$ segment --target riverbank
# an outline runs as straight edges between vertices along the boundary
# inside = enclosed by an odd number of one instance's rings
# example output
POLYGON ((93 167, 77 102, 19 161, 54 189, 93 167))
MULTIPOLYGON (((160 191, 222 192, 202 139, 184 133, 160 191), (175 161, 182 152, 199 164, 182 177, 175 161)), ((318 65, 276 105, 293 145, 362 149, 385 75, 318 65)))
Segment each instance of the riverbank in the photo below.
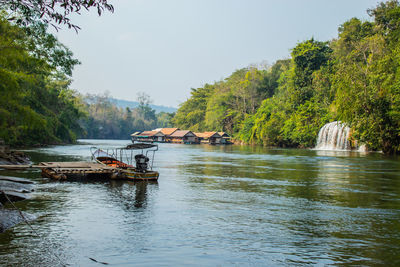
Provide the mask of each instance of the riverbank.
POLYGON ((28 156, 23 153, 24 152, 12 150, 8 145, 5 145, 3 140, 0 140, 0 163, 1 165, 10 164, 16 165, 23 164, 30 164, 31 162, 28 156))

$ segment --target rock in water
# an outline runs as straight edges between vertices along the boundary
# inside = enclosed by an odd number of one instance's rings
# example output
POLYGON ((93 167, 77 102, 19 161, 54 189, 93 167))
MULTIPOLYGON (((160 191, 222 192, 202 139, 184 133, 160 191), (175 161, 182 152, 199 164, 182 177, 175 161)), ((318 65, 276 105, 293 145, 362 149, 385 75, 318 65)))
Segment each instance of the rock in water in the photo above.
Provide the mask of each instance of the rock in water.
POLYGON ((12 201, 18 201, 22 200, 29 199, 30 197, 29 193, 33 191, 33 187, 32 182, 26 179, 14 177, 0 176, 0 203, 4 203, 3 204, 8 202, 8 198, 12 201))
MULTIPOLYGON (((6 230, 23 221, 21 214, 16 210, 5 209, 3 205, 4 205, 10 201, 14 202, 31 198, 29 193, 33 191, 33 182, 29 180, 21 178, 4 176, 0 176, 0 233, 6 230)), ((33 220, 35 217, 29 214, 23 213, 23 216, 28 220, 33 220)))
MULTIPOLYGON (((24 220, 20 214, 17 210, 10 210, 2 208, 0 208, 0 233, 2 233, 8 229, 24 221, 24 220)), ((35 216, 22 212, 25 219, 29 221, 35 220, 35 216)))
POLYGON ((17 177, 5 176, 1 176, 0 174, 0 181, 6 181, 13 182, 21 184, 32 184, 34 183, 30 180, 22 178, 17 177))

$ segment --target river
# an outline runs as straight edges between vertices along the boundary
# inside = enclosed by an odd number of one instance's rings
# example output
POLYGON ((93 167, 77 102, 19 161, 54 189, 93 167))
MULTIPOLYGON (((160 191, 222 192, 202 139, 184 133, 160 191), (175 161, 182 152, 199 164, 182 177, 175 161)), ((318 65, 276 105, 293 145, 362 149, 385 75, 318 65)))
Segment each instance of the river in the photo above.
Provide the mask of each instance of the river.
MULTIPOLYGON (((0 262, 6 266, 58 266, 65 264, 72 266, 102 266, 94 260, 108 263, 112 266, 287 266, 322 265, 390 265, 395 266, 400 264, 400 159, 376 153, 338 152, 292 149, 267 149, 262 147, 161 144, 156 154, 154 167, 161 174, 158 182, 81 181, 59 182, 41 178, 39 171, 0 171, 0 175, 24 177, 36 181, 34 199, 17 203, 21 210, 37 216, 37 220, 30 222, 40 238, 25 224, 20 224, 0 235, 0 262)), ((89 148, 93 145, 101 147, 118 147, 128 144, 129 140, 80 140, 80 144, 26 150, 34 162, 49 161, 71 161, 90 160, 89 148)))

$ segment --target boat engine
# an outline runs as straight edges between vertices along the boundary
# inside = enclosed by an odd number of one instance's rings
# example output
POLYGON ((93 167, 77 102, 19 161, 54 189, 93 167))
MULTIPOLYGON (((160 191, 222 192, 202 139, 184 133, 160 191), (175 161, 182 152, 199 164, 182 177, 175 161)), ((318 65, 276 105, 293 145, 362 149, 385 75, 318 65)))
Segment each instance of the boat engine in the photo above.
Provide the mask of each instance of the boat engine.
POLYGON ((146 156, 142 154, 137 154, 139 155, 135 155, 136 166, 136 170, 140 172, 146 172, 148 167, 149 158, 146 156))

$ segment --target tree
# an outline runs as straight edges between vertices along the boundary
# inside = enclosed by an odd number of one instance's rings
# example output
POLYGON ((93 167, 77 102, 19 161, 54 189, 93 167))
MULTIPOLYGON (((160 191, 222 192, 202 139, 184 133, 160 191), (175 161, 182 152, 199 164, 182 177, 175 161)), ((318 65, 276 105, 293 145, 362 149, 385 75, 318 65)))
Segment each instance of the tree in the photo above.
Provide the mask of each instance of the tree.
POLYGON ((13 21, 20 25, 26 26, 31 24, 38 20, 46 24, 49 24, 58 29, 61 24, 67 25, 68 28, 72 28, 76 31, 80 29, 80 27, 72 23, 70 17, 73 14, 80 14, 82 9, 86 10, 95 9, 100 16, 105 11, 113 12, 114 10, 113 6, 107 2, 109 0, 0 0, 0 6, 9 12, 8 20, 13 21))
POLYGON ((313 96, 314 92, 312 87, 313 77, 313 73, 328 63, 332 51, 327 42, 323 42, 317 41, 312 38, 312 39, 306 41, 298 44, 292 51, 293 69, 291 75, 292 80, 290 85, 291 97, 294 107, 300 105, 313 96))
POLYGON ((139 103, 138 110, 140 115, 142 116, 143 120, 151 121, 155 122, 156 120, 155 110, 150 107, 150 105, 152 102, 152 101, 149 95, 143 92, 139 92, 137 96, 137 100, 139 103))
POLYGON ((160 112, 158 113, 157 114, 157 127, 162 128, 168 128, 173 127, 172 120, 175 115, 175 113, 160 112))
POLYGON ((37 25, 39 30, 23 28, 12 24, 0 15, 0 113, 0 138, 4 139, 9 145, 63 142, 70 142, 75 140, 77 134, 81 130, 76 120, 83 116, 79 99, 76 93, 68 88, 71 81, 68 77, 71 73, 73 66, 79 62, 74 59, 72 54, 66 47, 59 43, 55 37, 43 31, 41 25, 37 25))
POLYGON ((312 39, 299 43, 293 48, 290 59, 278 61, 267 69, 244 68, 233 73, 226 79, 192 91, 191 97, 182 104, 174 118, 175 126, 197 130, 228 130, 236 139, 249 143, 288 147, 314 147, 319 129, 328 121, 341 120, 352 128, 352 138, 366 144, 371 150, 381 150, 385 153, 400 153, 400 5, 398 0, 390 0, 379 4, 367 12, 373 17, 373 21, 362 21, 354 17, 340 26, 338 38, 328 42, 322 42, 312 39), (213 90, 207 91, 207 86, 213 90))
POLYGON ((207 84, 203 88, 191 89, 191 96, 185 103, 181 104, 172 121, 175 126, 184 129, 189 129, 193 131, 205 131, 205 112, 207 108, 208 99, 213 91, 214 90, 214 86, 207 84))
POLYGON ((354 138, 366 144, 371 149, 381 150, 385 153, 398 153, 400 149, 400 93, 399 89, 400 49, 398 38, 400 23, 400 6, 397 0, 379 4, 375 9, 368 11, 374 18, 374 24, 367 24, 355 21, 351 21, 344 24, 335 48, 335 53, 338 57, 338 63, 333 85, 337 92, 336 100, 339 118, 349 124, 354 131, 354 138), (346 47, 347 53, 343 52, 342 37, 350 35, 360 36, 352 41, 352 45, 346 47))

